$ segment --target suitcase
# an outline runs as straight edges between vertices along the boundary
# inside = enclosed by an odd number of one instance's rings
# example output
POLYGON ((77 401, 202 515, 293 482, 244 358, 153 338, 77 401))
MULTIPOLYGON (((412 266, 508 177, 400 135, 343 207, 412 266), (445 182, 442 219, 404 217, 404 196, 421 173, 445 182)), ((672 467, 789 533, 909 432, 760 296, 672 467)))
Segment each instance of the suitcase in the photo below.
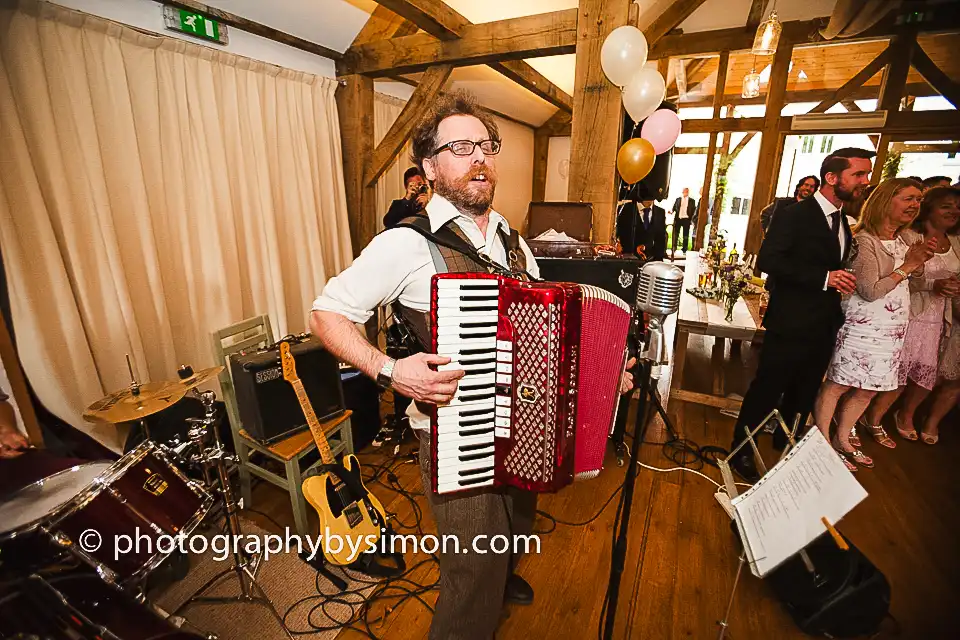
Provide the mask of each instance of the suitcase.
POLYGON ((881 571, 850 542, 848 551, 841 550, 827 533, 814 540, 806 549, 816 571, 814 576, 808 571, 799 555, 789 559, 764 578, 784 605, 799 628, 807 634, 838 638, 851 638, 875 634, 889 611, 891 591, 889 583, 881 571))

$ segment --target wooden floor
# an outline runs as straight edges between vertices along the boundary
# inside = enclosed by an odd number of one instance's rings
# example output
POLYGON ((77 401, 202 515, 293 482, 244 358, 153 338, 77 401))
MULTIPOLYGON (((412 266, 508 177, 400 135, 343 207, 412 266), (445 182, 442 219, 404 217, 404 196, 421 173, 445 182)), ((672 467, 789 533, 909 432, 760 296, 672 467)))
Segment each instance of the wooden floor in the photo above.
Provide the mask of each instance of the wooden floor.
MULTIPOLYGON (((876 459, 876 468, 857 473, 869 496, 837 527, 885 573, 892 586, 892 621, 887 622, 879 638, 927 639, 959 637, 960 597, 960 427, 955 421, 943 427, 941 441, 934 447, 900 440, 893 452, 866 441, 865 450, 876 459)), ((642 468, 637 480, 626 565, 616 623, 615 638, 706 639, 717 637, 717 621, 723 617, 737 567, 738 550, 726 516, 713 497, 715 485, 689 472, 656 473, 642 468)), ((518 570, 536 590, 535 605, 509 608, 497 635, 498 639, 595 638, 608 577, 615 499, 596 520, 585 526, 560 526, 542 538, 541 554, 525 558, 518 570)), ((737 592, 728 637, 738 640, 805 638, 763 582, 746 572, 737 592)), ((622 482, 624 471, 610 458, 600 477, 542 497, 538 507, 558 519, 574 523, 590 519, 622 482)), ((413 598, 394 608, 392 603, 378 602, 371 608, 371 620, 381 617, 389 604, 391 610, 382 623, 371 628, 377 637, 404 640, 427 638, 432 612, 413 598)), ((677 428, 699 444, 728 445, 734 421, 711 408, 689 405, 682 410, 677 428)), ((688 353, 687 384, 709 388, 711 338, 693 337, 688 353)), ((286 495, 264 483, 255 492, 254 505, 284 525, 293 527, 286 495)), ((753 354, 747 345, 740 354, 728 355, 728 390, 744 393, 751 374, 753 354)), ((412 521, 411 503, 378 484, 372 489, 401 522, 412 521)), ((399 466, 397 479, 408 491, 419 492, 418 471, 413 463, 399 466)), ((673 466, 655 445, 643 446, 641 461, 661 467, 673 466)), ((437 580, 436 564, 427 564, 407 577, 427 585, 437 580)), ((420 497, 427 533, 436 531, 424 499, 420 497)), ((364 465, 382 460, 379 453, 363 453, 364 465)), ((347 630, 340 638, 359 638, 365 635, 347 630)), ((719 481, 719 472, 707 466, 704 472, 719 481)), ((423 599, 432 606, 437 591, 431 591, 423 599)), ((538 528, 548 527, 550 522, 538 517, 538 528)), ((408 566, 424 559, 408 556, 408 566)))

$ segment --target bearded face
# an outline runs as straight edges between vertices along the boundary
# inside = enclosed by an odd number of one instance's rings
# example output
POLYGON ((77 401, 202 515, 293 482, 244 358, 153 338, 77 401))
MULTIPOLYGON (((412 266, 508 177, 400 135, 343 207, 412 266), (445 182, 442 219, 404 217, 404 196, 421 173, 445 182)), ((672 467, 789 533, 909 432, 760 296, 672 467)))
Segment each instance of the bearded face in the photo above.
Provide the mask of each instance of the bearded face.
POLYGON ((444 146, 456 141, 468 141, 478 143, 491 137, 480 119, 466 115, 456 115, 444 119, 438 127, 437 148, 443 148, 438 154, 424 161, 424 171, 428 179, 432 181, 434 192, 448 200, 459 210, 467 215, 480 216, 486 214, 492 206, 498 177, 496 166, 496 155, 485 155, 477 144, 468 155, 456 155, 451 149, 444 146))
POLYGON ((438 171, 434 184, 434 191, 449 201, 459 210, 475 216, 483 215, 491 209, 498 179, 495 166, 484 162, 470 164, 466 169, 466 173, 458 176, 456 172, 438 171))

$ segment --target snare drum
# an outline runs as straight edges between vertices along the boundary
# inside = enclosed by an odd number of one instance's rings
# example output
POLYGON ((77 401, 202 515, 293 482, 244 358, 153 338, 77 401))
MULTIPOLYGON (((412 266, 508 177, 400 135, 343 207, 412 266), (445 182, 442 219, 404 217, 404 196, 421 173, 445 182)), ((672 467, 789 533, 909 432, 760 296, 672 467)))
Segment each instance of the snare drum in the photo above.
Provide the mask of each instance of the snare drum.
POLYGON ((157 545, 160 536, 189 535, 204 518, 213 502, 212 497, 195 482, 185 477, 156 445, 147 441, 114 463, 97 462, 75 466, 20 489, 0 504, 0 542, 42 534, 93 567, 103 579, 125 585, 139 580, 159 565, 173 550, 171 543, 157 545))

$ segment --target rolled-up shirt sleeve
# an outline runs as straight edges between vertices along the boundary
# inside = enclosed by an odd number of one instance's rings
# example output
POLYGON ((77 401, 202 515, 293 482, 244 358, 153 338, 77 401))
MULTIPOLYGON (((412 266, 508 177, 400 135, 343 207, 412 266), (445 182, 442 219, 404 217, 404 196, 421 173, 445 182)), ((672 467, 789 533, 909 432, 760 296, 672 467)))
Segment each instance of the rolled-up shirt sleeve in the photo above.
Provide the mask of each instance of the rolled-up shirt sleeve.
POLYGON ((356 323, 365 323, 378 307, 391 303, 399 297, 417 270, 423 267, 423 252, 417 244, 424 244, 423 239, 413 230, 400 228, 386 231, 376 236, 349 267, 327 282, 322 292, 313 303, 312 310, 333 312, 343 316, 356 323))

